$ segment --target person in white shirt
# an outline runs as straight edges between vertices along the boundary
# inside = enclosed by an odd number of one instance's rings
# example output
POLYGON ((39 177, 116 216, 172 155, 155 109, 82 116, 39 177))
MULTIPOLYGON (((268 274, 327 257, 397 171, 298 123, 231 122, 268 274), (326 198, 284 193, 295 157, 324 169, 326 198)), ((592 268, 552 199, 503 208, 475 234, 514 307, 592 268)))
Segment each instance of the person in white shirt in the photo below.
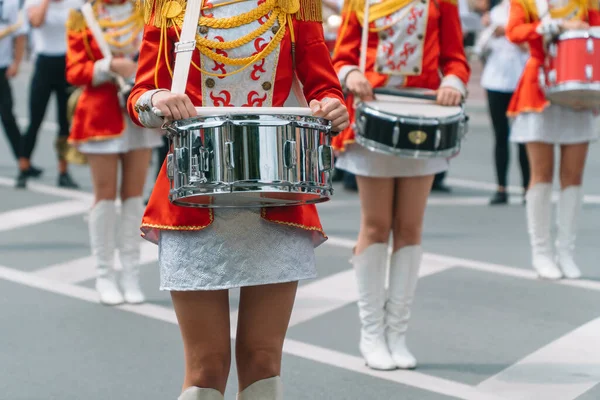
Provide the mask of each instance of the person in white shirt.
MULTIPOLYGON (((510 125, 506 112, 513 94, 529 56, 527 49, 512 43, 505 37, 505 26, 508 22, 510 6, 510 0, 504 0, 499 4, 493 7, 489 14, 485 14, 482 19, 482 24, 487 27, 481 36, 478 46, 479 52, 487 54, 481 81, 482 86, 487 92, 489 113, 491 118, 495 136, 495 166, 497 178, 497 190, 490 201, 490 205, 508 204, 508 195, 506 191, 510 149, 509 144, 510 125)), ((519 160, 524 191, 528 187, 530 175, 528 158, 524 144, 519 144, 519 160)))
POLYGON ((67 105, 70 87, 65 78, 66 61, 66 23, 71 9, 79 8, 85 2, 81 0, 26 0, 24 7, 28 21, 32 29, 31 35, 33 43, 33 50, 36 57, 35 68, 30 86, 29 107, 29 126, 25 134, 21 137, 19 149, 19 173, 16 180, 16 188, 25 188, 28 176, 27 172, 31 164, 30 160, 35 146, 38 132, 43 121, 50 97, 52 93, 56 94, 59 130, 55 144, 58 160, 58 186, 68 188, 79 188, 68 172, 68 164, 66 160, 66 155, 68 148, 67 140, 69 133, 69 124, 67 118, 67 105))
MULTIPOLYGON (((13 99, 11 86, 9 80, 17 75, 19 71, 20 64, 24 56, 27 42, 27 25, 20 13, 19 4, 19 0, 2 0, 0 3, 0 118, 7 138, 15 159, 18 159, 20 132, 13 110, 13 99)), ((33 167, 24 172, 30 176, 40 176, 41 170, 33 167)))

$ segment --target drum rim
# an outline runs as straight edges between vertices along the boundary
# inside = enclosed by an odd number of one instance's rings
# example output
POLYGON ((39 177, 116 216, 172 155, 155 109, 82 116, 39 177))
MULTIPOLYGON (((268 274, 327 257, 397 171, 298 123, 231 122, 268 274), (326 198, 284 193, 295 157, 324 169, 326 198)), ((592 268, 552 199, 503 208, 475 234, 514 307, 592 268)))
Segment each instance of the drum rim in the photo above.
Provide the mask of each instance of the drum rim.
POLYGON ((595 91, 600 91, 600 82, 590 82, 578 80, 573 80, 569 81, 566 81, 556 85, 547 86, 545 90, 547 94, 554 94, 559 93, 566 90, 587 90, 597 92, 595 91))
POLYGON ((295 125, 301 128, 315 129, 327 133, 331 133, 331 122, 323 118, 311 116, 305 116, 290 114, 278 114, 280 115, 252 113, 253 114, 224 114, 205 116, 197 116, 186 119, 174 121, 165 128, 172 132, 178 132, 203 128, 207 129, 228 126, 242 126, 244 122, 252 123, 253 126, 282 126, 295 125), (273 124, 260 123, 272 120, 273 124), (268 120, 263 118, 271 118, 268 120))
POLYGON ((561 33, 558 37, 559 41, 563 40, 576 39, 586 39, 591 38, 600 39, 600 28, 595 30, 571 30, 561 33))
POLYGON ((356 108, 357 116, 361 113, 367 114, 394 122, 406 123, 424 126, 433 126, 441 124, 447 124, 458 123, 466 119, 466 115, 463 107, 459 107, 460 111, 458 114, 446 117, 437 117, 431 118, 427 117, 419 118, 402 114, 402 115, 393 114, 389 112, 378 110, 368 106, 367 104, 363 102, 356 108))
POLYGON ((370 150, 380 154, 390 155, 405 158, 422 159, 445 158, 453 157, 460 152, 462 138, 458 139, 456 146, 449 149, 437 151, 416 150, 398 149, 385 145, 363 136, 357 132, 356 135, 356 143, 370 150), (416 153, 419 156, 415 156, 416 153))
POLYGON ((312 199, 287 203, 257 204, 243 205, 239 204, 231 205, 227 205, 223 203, 209 204, 188 203, 182 200, 192 195, 199 195, 197 187, 191 186, 183 186, 179 188, 170 189, 169 194, 169 200, 172 204, 184 207, 195 208, 260 208, 283 207, 317 204, 329 201, 333 195, 334 189, 328 178, 328 183, 322 186, 317 185, 297 184, 277 184, 273 183, 273 186, 288 186, 288 190, 267 191, 255 190, 247 190, 239 191, 231 190, 235 184, 227 184, 213 191, 209 194, 203 194, 207 197, 213 196, 224 197, 237 193, 286 193, 311 194, 316 196, 312 199), (296 191, 301 188, 306 189, 302 191, 296 191), (186 191, 186 195, 182 195, 182 191, 186 191))

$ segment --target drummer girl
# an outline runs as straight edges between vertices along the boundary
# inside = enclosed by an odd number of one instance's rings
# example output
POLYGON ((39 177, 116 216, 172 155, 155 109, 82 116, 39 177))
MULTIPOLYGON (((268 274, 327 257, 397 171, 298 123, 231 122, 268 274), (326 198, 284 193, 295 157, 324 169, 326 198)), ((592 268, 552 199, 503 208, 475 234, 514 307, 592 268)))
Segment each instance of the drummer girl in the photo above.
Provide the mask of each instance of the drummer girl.
POLYGON ((567 30, 587 29, 591 25, 600 25, 600 14, 596 0, 590 8, 588 2, 570 1, 512 2, 509 21, 506 30, 508 39, 517 44, 528 43, 530 48, 530 57, 508 109, 508 115, 514 118, 511 134, 511 141, 526 144, 531 167, 531 182, 526 196, 528 228, 532 250, 532 265, 540 277, 548 279, 578 278, 581 274, 574 257, 577 217, 582 204, 582 180, 589 142, 597 139, 596 119, 592 111, 577 110, 549 103, 539 85, 538 72, 544 60, 546 44, 560 33, 567 30), (561 188, 556 215, 557 233, 555 249, 551 240, 551 226, 552 212, 551 199, 554 170, 554 145, 560 145, 560 184, 561 188), (540 21, 539 15, 548 15, 540 21))
MULTIPOLYGON (((361 204, 361 224, 352 262, 355 270, 360 296, 358 304, 362 328, 359 348, 370 368, 383 370, 414 368, 417 362, 406 346, 405 340, 411 305, 415 294, 422 255, 421 235, 426 202, 431 189, 434 175, 448 168, 448 161, 443 158, 425 160, 404 158, 372 152, 354 142, 354 132, 350 127, 334 139, 334 147, 341 153, 336 165, 343 170, 356 174, 361 204), (393 235, 393 249, 389 272, 389 293, 386 299, 385 287, 390 231, 393 235)), ((376 1, 370 6, 366 74, 359 69, 365 0, 350 0, 346 5, 344 19, 334 56, 334 66, 344 89, 348 90, 347 105, 353 115, 353 104, 356 98, 367 101, 374 99, 373 88, 381 87, 394 88, 414 87, 437 90, 437 104, 456 107, 464 100, 470 72, 463 49, 461 25, 456 2, 452 0, 424 0, 419 2, 391 0, 376 1)))
POLYGON ((92 252, 96 260, 96 287, 101 303, 112 305, 123 303, 140 303, 145 300, 139 284, 140 252, 139 224, 143 211, 142 196, 152 149, 162 144, 160 133, 138 128, 126 116, 126 110, 122 107, 115 78, 131 79, 137 70, 134 58, 137 54, 141 40, 141 31, 144 25, 143 15, 137 11, 133 0, 98 0, 93 3, 93 13, 113 54, 112 58, 103 58, 101 51, 87 24, 81 11, 73 10, 67 23, 66 79, 70 84, 84 88, 75 110, 68 141, 86 155, 90 166, 95 202, 89 216, 89 230, 92 252), (114 262, 116 249, 123 268, 118 280, 114 262), (116 197, 121 199, 120 214, 117 208, 116 197), (120 164, 121 168, 120 187, 118 173, 120 164))
MULTIPOLYGON (((185 376, 180 400, 223 399, 230 366, 230 322, 228 289, 241 287, 235 351, 240 392, 238 400, 267 400, 282 399, 282 384, 280 379, 282 348, 299 280, 316 277, 314 248, 326 240, 314 205, 257 209, 199 209, 176 206, 169 202, 169 183, 164 164, 141 222, 145 238, 159 245, 161 289, 170 291, 183 339, 185 355, 185 376)), ((314 114, 332 121, 334 132, 348 127, 348 115, 343 102, 343 95, 323 38, 320 0, 260 0, 240 1, 218 0, 204 1, 198 27, 197 45, 190 70, 186 94, 170 93, 174 47, 181 32, 185 1, 146 1, 146 26, 135 85, 129 100, 129 114, 134 121, 148 127, 159 127, 165 122, 152 111, 154 107, 169 120, 185 119, 197 115, 194 106, 213 107, 281 107, 289 96, 294 72, 298 76, 314 114)))

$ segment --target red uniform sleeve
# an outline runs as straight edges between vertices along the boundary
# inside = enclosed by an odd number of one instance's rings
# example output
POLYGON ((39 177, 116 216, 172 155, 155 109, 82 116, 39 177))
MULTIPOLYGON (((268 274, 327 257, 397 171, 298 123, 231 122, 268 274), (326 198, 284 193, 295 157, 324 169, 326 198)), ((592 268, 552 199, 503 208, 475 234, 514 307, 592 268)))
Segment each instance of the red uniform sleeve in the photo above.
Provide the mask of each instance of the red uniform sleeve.
POLYGON ((297 27, 296 58, 298 79, 302 82, 303 86, 304 94, 308 102, 312 100, 320 100, 326 97, 338 98, 342 103, 344 99, 340 83, 333 67, 329 50, 324 40, 322 24, 317 22, 297 22, 297 27))
POLYGON ((138 125, 142 126, 139 120, 135 105, 140 96, 144 94, 146 91, 160 88, 170 90, 171 86, 172 78, 167 65, 168 62, 172 70, 174 62, 173 53, 174 45, 172 40, 164 40, 163 47, 159 54, 159 49, 161 30, 151 25, 146 25, 144 31, 143 40, 140 49, 136 78, 135 83, 128 100, 127 108, 131 119, 138 125), (169 56, 167 62, 165 54, 169 56))
POLYGON ((343 14, 343 20, 344 22, 340 28, 334 54, 333 55, 333 64, 336 71, 338 73, 343 66, 358 66, 359 64, 362 29, 355 12, 350 12, 350 14, 343 14))
POLYGON ((529 13, 528 13, 521 0, 511 0, 509 20, 506 27, 506 35, 509 40, 514 43, 519 44, 541 38, 541 34, 536 31, 541 22, 539 21, 531 22, 529 13))
POLYGON ((588 6, 588 21, 591 26, 599 26, 600 24, 600 12, 599 1, 597 0, 590 0, 588 6))
POLYGON ((66 79, 71 85, 78 86, 82 86, 91 85, 94 73, 94 60, 90 50, 92 38, 87 29, 67 30, 66 74, 66 79))
POLYGON ((453 75, 457 77, 466 85, 470 77, 470 68, 466 58, 463 43, 463 33, 457 4, 451 0, 440 0, 440 46, 441 50, 439 62, 444 76, 453 75))

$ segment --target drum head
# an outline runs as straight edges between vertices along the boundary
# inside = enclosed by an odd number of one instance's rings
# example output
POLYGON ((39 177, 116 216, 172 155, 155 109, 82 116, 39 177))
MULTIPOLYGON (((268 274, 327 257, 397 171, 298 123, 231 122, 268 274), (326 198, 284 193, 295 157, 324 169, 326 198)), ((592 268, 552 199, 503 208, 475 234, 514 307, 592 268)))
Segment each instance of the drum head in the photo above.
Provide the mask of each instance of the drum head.
POLYGON ((456 117, 462 113, 461 107, 441 106, 430 100, 418 99, 388 95, 377 95, 376 100, 365 102, 366 106, 377 111, 397 116, 402 116, 416 118, 420 117, 433 119, 438 118, 442 119, 456 117))

